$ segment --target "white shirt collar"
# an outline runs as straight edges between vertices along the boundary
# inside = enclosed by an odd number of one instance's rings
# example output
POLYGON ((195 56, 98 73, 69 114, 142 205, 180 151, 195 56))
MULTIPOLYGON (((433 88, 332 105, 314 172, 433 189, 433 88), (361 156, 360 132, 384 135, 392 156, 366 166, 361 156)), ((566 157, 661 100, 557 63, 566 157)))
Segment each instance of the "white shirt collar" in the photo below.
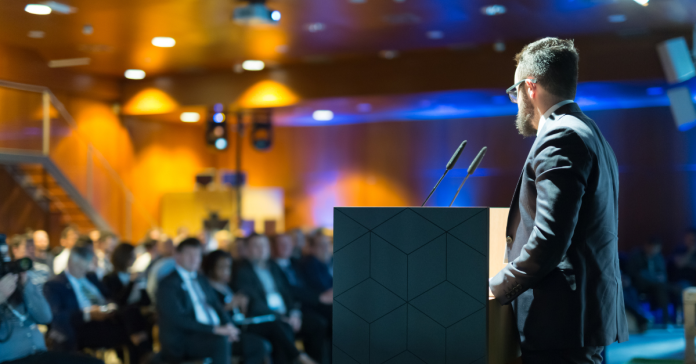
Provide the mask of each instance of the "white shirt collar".
POLYGON ((277 258, 279 259, 275 259, 275 261, 281 268, 285 268, 289 266, 290 266, 290 259, 285 259, 277 258))
POLYGON ((176 269, 182 278, 195 279, 197 278, 197 272, 191 272, 176 264, 176 269))
POLYGON ((561 107, 563 106, 575 102, 572 100, 564 100, 554 105, 545 112, 541 117, 539 121, 539 123, 537 131, 537 137, 548 119, 551 115, 552 114, 561 107))

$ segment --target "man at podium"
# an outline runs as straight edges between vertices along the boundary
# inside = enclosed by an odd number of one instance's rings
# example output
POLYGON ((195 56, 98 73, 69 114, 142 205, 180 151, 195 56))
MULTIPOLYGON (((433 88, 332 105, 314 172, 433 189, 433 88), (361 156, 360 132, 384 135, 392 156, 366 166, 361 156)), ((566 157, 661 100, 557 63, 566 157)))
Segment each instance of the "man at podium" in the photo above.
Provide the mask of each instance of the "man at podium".
POLYGON ((628 339, 618 255, 618 204, 619 182, 617 162, 614 153, 593 120, 586 116, 573 100, 576 93, 579 57, 572 40, 546 38, 527 45, 516 57, 517 65, 514 85, 507 90, 511 101, 518 104, 517 127, 522 136, 536 136, 516 188, 508 217, 506 254, 509 264, 490 280, 489 285, 492 293, 501 304, 512 304, 521 341, 522 359, 525 364, 602 363, 602 348, 616 341, 622 342, 628 339))

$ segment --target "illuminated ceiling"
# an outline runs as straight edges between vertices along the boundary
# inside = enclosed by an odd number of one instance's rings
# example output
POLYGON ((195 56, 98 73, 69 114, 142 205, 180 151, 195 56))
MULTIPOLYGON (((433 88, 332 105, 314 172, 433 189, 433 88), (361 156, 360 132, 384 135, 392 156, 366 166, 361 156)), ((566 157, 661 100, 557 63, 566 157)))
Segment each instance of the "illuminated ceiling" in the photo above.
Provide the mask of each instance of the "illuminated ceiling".
POLYGON ((232 69, 233 65, 247 59, 262 59, 268 63, 323 62, 338 58, 361 57, 377 57, 381 51, 390 50, 405 52, 426 49, 465 49, 475 47, 490 47, 494 42, 515 39, 531 39, 548 35, 574 37, 592 34, 617 33, 634 36, 667 29, 689 29, 696 21, 696 0, 652 0, 649 6, 644 7, 631 0, 504 0, 498 1, 466 0, 269 0, 268 6, 282 12, 282 19, 278 27, 252 29, 235 25, 229 17, 238 3, 228 0, 60 0, 78 10, 72 14, 31 15, 24 11, 25 1, 8 0, 0 2, 0 43, 37 50, 45 60, 90 57, 90 64, 73 68, 79 71, 120 76, 128 68, 142 68, 150 74, 199 72, 209 70, 232 69), (157 48, 151 45, 151 39, 159 35, 176 38, 175 48, 157 48), (494 3, 504 5, 507 13, 497 16, 485 16, 480 9, 494 3), (29 31, 44 31, 43 39, 29 38, 29 31), (93 34, 83 34, 84 25, 91 25, 93 34))

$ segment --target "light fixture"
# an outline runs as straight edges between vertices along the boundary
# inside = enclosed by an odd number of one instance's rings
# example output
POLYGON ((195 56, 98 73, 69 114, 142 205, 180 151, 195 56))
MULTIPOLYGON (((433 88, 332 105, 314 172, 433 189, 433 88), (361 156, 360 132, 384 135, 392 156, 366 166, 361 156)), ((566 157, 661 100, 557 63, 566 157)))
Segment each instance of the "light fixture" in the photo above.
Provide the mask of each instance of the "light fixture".
POLYGON ((217 123, 221 123, 225 121, 225 116, 223 113, 219 112, 213 115, 213 121, 217 123))
POLYGON ((92 25, 90 24, 85 24, 82 29, 82 33, 85 35, 92 35, 94 31, 94 29, 92 25))
POLYGON ((280 11, 276 10, 275 10, 271 12, 271 19, 276 22, 280 21, 281 17, 281 15, 280 11))
POLYGON ((612 23, 618 23, 625 22, 626 20, 626 16, 622 14, 614 14, 616 15, 612 15, 608 16, 608 21, 612 23))
POLYGON ((199 121, 200 119, 200 114, 196 112, 182 112, 180 116, 180 120, 183 122, 190 123, 194 123, 199 121))
POLYGON ((264 69, 266 64, 262 61, 258 60, 247 60, 242 63, 242 68, 247 71, 259 71, 264 69))
POLYGON ((135 80, 139 80, 144 79, 146 75, 145 71, 137 69, 127 69, 124 74, 127 79, 135 80))
POLYGON ((633 0, 637 3, 643 6, 648 6, 649 4, 649 0, 633 0))
POLYGON ((36 4, 29 4, 25 6, 25 11, 31 14, 38 15, 47 15, 51 13, 52 11, 51 7, 47 6, 48 5, 36 4))
POLYGON ((307 30, 312 33, 317 32, 323 31, 325 29, 325 25, 322 23, 311 23, 306 25, 307 30))
POLYGON ((506 7, 502 5, 493 5, 489 6, 486 6, 481 9, 482 13, 486 15, 491 16, 501 15, 506 13, 506 7))
POLYGON ((91 59, 87 57, 80 58, 67 59, 55 60, 50 60, 48 64, 49 68, 55 68, 68 67, 88 65, 90 64, 91 59))
POLYGON ((227 140, 224 139, 224 138, 220 138, 215 141, 215 147, 219 150, 223 150, 227 148, 227 140))
POLYGON ((28 32, 28 37, 36 39, 39 39, 44 38, 45 34, 45 32, 43 31, 34 30, 28 32))
POLYGON ((176 43, 175 39, 170 37, 154 37, 151 42, 153 46, 159 47, 166 48, 174 47, 176 43))
POLYGON ((313 119, 317 121, 330 121, 334 118, 334 114, 332 111, 328 110, 317 110, 313 112, 313 119))

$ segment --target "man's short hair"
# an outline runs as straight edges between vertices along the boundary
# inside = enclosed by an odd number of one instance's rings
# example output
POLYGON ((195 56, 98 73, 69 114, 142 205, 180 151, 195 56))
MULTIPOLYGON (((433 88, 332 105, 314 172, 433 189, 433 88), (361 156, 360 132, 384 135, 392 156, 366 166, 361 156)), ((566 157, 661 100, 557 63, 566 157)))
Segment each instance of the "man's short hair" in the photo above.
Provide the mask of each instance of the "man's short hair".
POLYGON ((63 239, 67 238, 68 234, 70 231, 74 231, 75 233, 79 233, 77 228, 76 226, 71 224, 71 225, 66 226, 62 231, 60 236, 62 240, 63 239))
POLYGON ((112 238, 116 239, 116 235, 110 232, 102 231, 100 234, 98 241, 101 242, 105 242, 107 239, 112 238))
POLYGON ((548 37, 537 41, 525 46, 520 53, 515 56, 516 61, 522 77, 533 77, 537 79, 537 83, 553 95, 566 99, 575 99, 578 80, 578 70, 579 56, 574 44, 573 40, 566 40, 548 37))
POLYGON ((181 252, 186 248, 202 248, 202 245, 200 241, 196 238, 188 238, 184 240, 176 246, 176 251, 180 253, 181 252))
POLYGON ((76 257, 79 258, 84 261, 90 261, 93 259, 94 255, 94 251, 91 246, 87 245, 77 245, 71 249, 70 252, 70 258, 76 257))
POLYGON ((266 238, 267 238, 267 236, 263 234, 260 234, 255 232, 244 238, 244 245, 247 246, 248 246, 253 239, 261 237, 266 238))

